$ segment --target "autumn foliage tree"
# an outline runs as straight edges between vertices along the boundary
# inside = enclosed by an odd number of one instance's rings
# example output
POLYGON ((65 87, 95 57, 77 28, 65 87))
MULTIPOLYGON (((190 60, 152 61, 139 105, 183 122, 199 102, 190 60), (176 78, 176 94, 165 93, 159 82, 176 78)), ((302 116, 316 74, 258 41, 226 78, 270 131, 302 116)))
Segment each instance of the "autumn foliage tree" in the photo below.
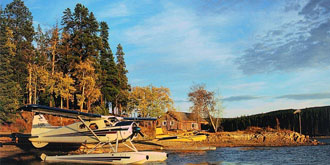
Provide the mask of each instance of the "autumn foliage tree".
POLYGON ((189 100, 194 104, 190 108, 191 111, 196 117, 198 123, 202 118, 209 118, 210 121, 213 128, 216 133, 220 124, 217 122, 220 122, 220 118, 219 114, 222 110, 222 105, 220 101, 215 98, 215 92, 208 91, 205 89, 205 85, 202 85, 198 84, 193 86, 192 85, 190 93, 188 94, 189 100))
POLYGON ((133 87, 129 95, 128 109, 129 111, 138 110, 141 116, 144 117, 158 117, 160 116, 168 110, 170 110, 174 109, 173 106, 173 101, 170 97, 170 90, 167 88, 161 87, 147 86, 145 87, 133 87))
MULTIPOLYGON (((74 87, 74 80, 67 74, 60 78, 59 88, 61 99, 62 99, 66 99, 66 108, 69 108, 69 101, 73 102, 73 95, 76 90, 74 87)), ((62 100, 61 101, 61 109, 62 107, 62 100)))
POLYGON ((92 63, 89 59, 84 62, 80 62, 76 67, 74 75, 78 78, 78 85, 80 93, 78 95, 77 93, 78 100, 78 104, 80 108, 80 110, 83 110, 84 103, 85 104, 87 105, 87 110, 91 110, 90 109, 91 104, 98 100, 101 94, 100 89, 96 86, 96 82, 97 78, 94 71, 95 71, 94 66, 93 68, 92 63))

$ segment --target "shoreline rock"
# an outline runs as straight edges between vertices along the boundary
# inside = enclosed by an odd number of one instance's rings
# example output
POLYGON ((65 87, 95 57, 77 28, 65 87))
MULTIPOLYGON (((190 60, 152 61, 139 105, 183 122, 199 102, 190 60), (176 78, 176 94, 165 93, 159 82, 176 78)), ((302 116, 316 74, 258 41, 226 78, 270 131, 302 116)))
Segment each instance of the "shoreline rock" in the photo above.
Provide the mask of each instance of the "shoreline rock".
POLYGON ((264 128, 252 127, 244 131, 228 132, 222 132, 210 134, 208 141, 210 144, 215 145, 219 147, 223 146, 227 146, 226 143, 231 143, 234 147, 255 146, 287 146, 314 145, 318 145, 323 144, 315 140, 314 140, 307 136, 288 130, 278 130, 270 128, 264 128))

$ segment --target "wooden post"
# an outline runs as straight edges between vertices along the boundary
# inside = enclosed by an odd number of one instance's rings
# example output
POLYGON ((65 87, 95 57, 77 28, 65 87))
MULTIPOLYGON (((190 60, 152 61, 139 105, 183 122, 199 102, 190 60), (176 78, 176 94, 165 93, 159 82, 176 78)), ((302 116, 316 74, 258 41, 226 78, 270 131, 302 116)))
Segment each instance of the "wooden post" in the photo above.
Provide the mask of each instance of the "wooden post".
POLYGON ((301 110, 299 109, 293 112, 295 113, 292 114, 295 114, 299 113, 299 123, 300 135, 302 133, 301 130, 301 110))
POLYGON ((299 118, 300 130, 300 134, 302 134, 301 127, 301 111, 299 114, 299 118))

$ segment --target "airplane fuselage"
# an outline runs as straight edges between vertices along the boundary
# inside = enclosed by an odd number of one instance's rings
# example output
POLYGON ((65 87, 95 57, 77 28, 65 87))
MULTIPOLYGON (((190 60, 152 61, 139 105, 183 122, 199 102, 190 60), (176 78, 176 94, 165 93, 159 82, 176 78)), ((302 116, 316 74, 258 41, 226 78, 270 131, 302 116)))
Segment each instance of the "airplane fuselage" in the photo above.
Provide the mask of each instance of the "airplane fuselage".
MULTIPOLYGON (((105 119, 100 119, 98 120, 87 121, 81 122, 77 122, 66 126, 58 127, 48 125, 41 123, 33 124, 32 137, 29 139, 36 148, 41 148, 45 146, 49 143, 81 143, 79 144, 87 143, 85 144, 104 142, 113 142, 118 139, 119 141, 128 139, 128 138, 132 137, 133 131, 133 126, 134 122, 130 121, 120 121, 112 124, 109 120, 105 119), (89 128, 88 130, 87 125, 89 128)), ((41 120, 40 118, 37 120, 41 120)))

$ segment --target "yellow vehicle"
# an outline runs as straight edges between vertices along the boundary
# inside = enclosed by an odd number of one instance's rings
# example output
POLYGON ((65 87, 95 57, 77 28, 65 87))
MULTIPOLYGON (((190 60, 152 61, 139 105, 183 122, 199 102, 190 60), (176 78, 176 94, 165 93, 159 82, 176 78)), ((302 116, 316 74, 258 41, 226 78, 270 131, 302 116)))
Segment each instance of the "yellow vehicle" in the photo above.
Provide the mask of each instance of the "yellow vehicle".
POLYGON ((171 141, 180 142, 189 142, 194 141, 196 142, 206 140, 207 136, 208 135, 202 134, 198 134, 198 132, 192 132, 194 131, 187 132, 180 134, 176 135, 172 135, 164 134, 162 130, 162 128, 156 128, 156 139, 161 140, 171 141))

